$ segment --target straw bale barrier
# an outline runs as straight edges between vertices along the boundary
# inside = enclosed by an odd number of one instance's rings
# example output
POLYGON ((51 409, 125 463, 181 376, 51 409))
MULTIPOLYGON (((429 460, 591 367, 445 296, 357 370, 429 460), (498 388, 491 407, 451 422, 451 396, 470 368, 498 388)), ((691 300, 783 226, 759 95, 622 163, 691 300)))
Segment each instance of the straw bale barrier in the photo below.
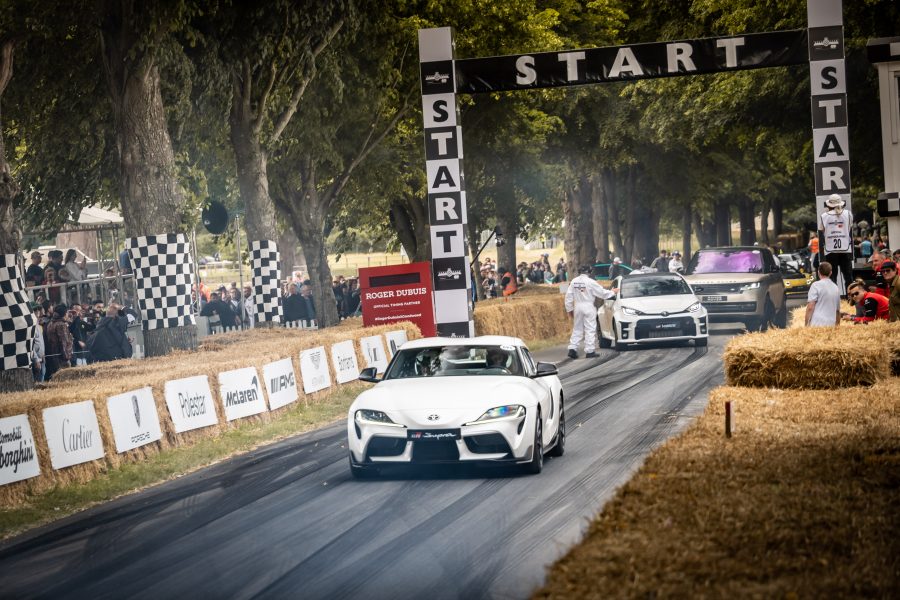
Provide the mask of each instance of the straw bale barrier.
POLYGON ((758 597, 763 598, 896 598, 900 571, 900 495, 900 379, 893 378, 870 387, 828 391, 758 389, 723 387, 711 392, 706 410, 686 432, 655 450, 631 480, 619 490, 590 527, 586 537, 551 569, 544 587, 534 598, 758 597), (732 401, 735 429, 733 438, 724 437, 724 401, 732 401))
MULTIPOLYGON (((805 322, 806 304, 805 304, 790 311, 789 328, 800 328, 805 327, 805 322)), ((842 299, 840 309, 842 313, 855 314, 855 307, 845 300, 842 299)), ((851 326, 855 324, 850 321, 841 321, 840 326, 851 326)))
POLYGON ((786 389, 830 389, 872 385, 889 377, 900 367, 900 323, 877 321, 866 325, 780 329, 734 337, 728 344, 723 355, 726 379, 729 385, 751 387, 768 387, 786 389))
POLYGON ((260 329, 214 336, 196 352, 178 352, 164 357, 110 362, 63 370, 58 378, 44 389, 23 393, 0 395, 0 418, 27 413, 34 437, 41 473, 38 477, 0 486, 0 505, 10 507, 22 504, 28 496, 46 491, 54 487, 87 482, 112 468, 131 462, 138 462, 169 448, 189 446, 204 438, 212 437, 249 420, 266 424, 297 403, 230 422, 226 421, 219 393, 218 373, 246 367, 255 367, 261 375, 264 364, 291 357, 300 398, 296 402, 323 402, 336 387, 334 366, 327 360, 333 387, 308 395, 304 394, 300 376, 299 355, 302 350, 323 346, 329 351, 331 345, 348 339, 353 340, 360 369, 367 363, 360 350, 359 339, 402 329, 410 340, 421 337, 418 327, 407 322, 369 328, 337 328, 322 330, 260 329), (42 411, 47 408, 87 400, 93 401, 105 454, 104 458, 57 470, 52 468, 43 421, 42 411), (146 386, 151 386, 160 421, 162 439, 123 453, 117 454, 106 398, 146 386), (176 433, 165 401, 164 388, 165 382, 198 375, 207 375, 218 422, 212 426, 176 433))
POLYGON ((495 334, 506 335, 533 340, 554 338, 571 332, 571 325, 564 307, 564 298, 555 287, 555 294, 536 295, 528 298, 519 298, 508 301, 498 300, 478 303, 474 315, 476 332, 480 335, 495 334))

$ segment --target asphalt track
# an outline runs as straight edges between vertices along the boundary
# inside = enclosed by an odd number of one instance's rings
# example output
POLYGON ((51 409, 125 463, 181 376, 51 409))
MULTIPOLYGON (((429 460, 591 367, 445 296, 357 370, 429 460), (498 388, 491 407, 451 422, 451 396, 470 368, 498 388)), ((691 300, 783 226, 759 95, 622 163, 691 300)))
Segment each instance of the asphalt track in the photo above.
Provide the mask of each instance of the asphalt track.
POLYGON ((379 481, 354 481, 348 470, 344 423, 301 435, 37 529, 0 545, 0 597, 7 598, 332 598, 523 598, 543 582, 546 568, 580 538, 589 520, 642 462, 650 450, 683 428, 705 405, 707 392, 723 381, 721 355, 724 343, 738 331, 717 326, 707 348, 665 345, 622 352, 602 350, 598 359, 566 360, 560 347, 539 354, 540 359, 558 361, 566 399, 568 434, 565 457, 546 460, 542 475, 526 476, 469 467, 399 472, 379 481))

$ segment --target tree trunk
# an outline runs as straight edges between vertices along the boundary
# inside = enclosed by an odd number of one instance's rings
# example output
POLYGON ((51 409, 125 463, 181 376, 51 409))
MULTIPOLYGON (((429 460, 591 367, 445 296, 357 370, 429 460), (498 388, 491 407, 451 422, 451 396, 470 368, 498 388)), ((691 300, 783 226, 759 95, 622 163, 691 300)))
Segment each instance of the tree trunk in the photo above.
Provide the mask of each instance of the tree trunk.
POLYGON ((565 239, 566 251, 569 273, 576 274, 581 265, 591 265, 596 254, 593 242, 593 218, 591 200, 590 185, 587 177, 581 177, 575 185, 567 189, 563 209, 566 226, 565 233, 565 239))
POLYGON ((781 198, 776 196, 772 201, 773 227, 773 234, 776 239, 784 232, 783 225, 783 204, 781 198))
POLYGON ((622 233, 618 199, 616 192, 616 184, 615 173, 609 169, 604 169, 603 174, 603 181, 605 194, 609 228, 612 239, 615 255, 621 258, 625 256, 625 248, 622 233))
POLYGON ((592 207, 594 231, 594 237, 596 249, 595 262, 606 263, 610 263, 609 246, 609 233, 607 207, 608 199, 606 192, 606 187, 602 175, 592 177, 592 207))
POLYGON ((756 214, 754 209, 754 205, 752 200, 748 198, 742 198, 737 201, 739 212, 740 236, 740 244, 746 246, 751 246, 757 241, 756 237, 755 218, 756 214))
POLYGON ((682 249, 683 255, 682 260, 686 267, 690 260, 692 252, 692 211, 689 205, 683 208, 682 219, 682 249))
POLYGON ((768 222, 770 213, 770 200, 764 200, 760 214, 761 226, 760 235, 760 239, 764 244, 768 245, 770 241, 768 226, 768 222))
POLYGON ((405 250, 411 262, 419 262, 429 260, 430 256, 430 246, 427 227, 428 223, 428 217, 427 212, 422 201, 415 197, 410 196, 396 199, 391 202, 389 215, 391 223, 396 231, 401 244, 405 250))
POLYGON ((624 255, 621 257, 626 264, 630 264, 632 260, 633 256, 635 232, 635 197, 634 193, 635 187, 635 166, 629 166, 627 170, 626 187, 625 195, 626 209, 624 232, 624 255))
POLYGON ((497 224, 502 232, 505 244, 497 248, 498 276, 502 278, 503 274, 498 271, 500 266, 515 274, 517 263, 517 257, 516 242, 519 229, 519 225, 517 217, 518 210, 509 206, 511 204, 515 207, 516 201, 514 198, 509 201, 503 209, 497 211, 497 224))
POLYGON ((241 94, 236 86, 233 95, 230 116, 230 135, 236 163, 237 175, 241 196, 245 207, 244 222, 248 241, 265 240, 277 240, 278 236, 274 203, 270 199, 267 169, 267 153, 261 145, 258 133, 254 131, 249 115, 245 112, 241 94))
POLYGON ((281 262, 282 278, 292 274, 294 266, 298 265, 297 254, 297 248, 299 244, 296 234, 289 225, 277 236, 277 244, 280 255, 281 262))
POLYGON ((714 208, 715 217, 716 246, 726 246, 730 245, 731 235, 731 225, 729 201, 726 199, 721 199, 716 201, 714 208))
POLYGON ((315 185, 315 177, 304 178, 303 190, 292 192, 287 213, 302 248, 306 261, 307 271, 312 287, 312 293, 316 310, 318 328, 330 327, 339 324, 340 320, 332 287, 332 276, 327 259, 327 252, 323 230, 327 211, 326 201, 321 198, 315 185))

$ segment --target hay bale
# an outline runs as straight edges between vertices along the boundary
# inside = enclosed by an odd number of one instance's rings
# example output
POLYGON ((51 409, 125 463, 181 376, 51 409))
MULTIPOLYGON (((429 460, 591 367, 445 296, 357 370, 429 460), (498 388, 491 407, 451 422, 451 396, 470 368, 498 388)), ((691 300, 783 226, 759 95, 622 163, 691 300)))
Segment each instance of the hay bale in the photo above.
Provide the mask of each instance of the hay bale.
POLYGON ((568 334, 571 325, 564 308, 564 296, 558 294, 534 297, 526 301, 518 299, 507 302, 501 300, 488 303, 479 303, 474 314, 476 335, 507 335, 524 339, 546 339, 568 334))
MULTIPOLYGON (((206 344, 197 352, 177 352, 167 356, 138 360, 116 361, 63 370, 45 388, 24 393, 0 394, 0 418, 26 413, 35 438, 41 470, 41 476, 0 487, 0 505, 19 506, 31 495, 46 491, 54 487, 86 482, 124 463, 141 461, 166 449, 191 445, 204 438, 213 437, 248 420, 264 423, 277 419, 290 406, 230 422, 226 421, 219 397, 218 373, 253 366, 261 375, 264 364, 290 357, 298 380, 298 402, 316 402, 326 398, 337 386, 306 396, 300 382, 299 355, 302 350, 322 346, 328 350, 332 344, 348 339, 353 339, 360 367, 366 364, 357 341, 362 337, 403 329, 410 340, 421 337, 418 327, 408 322, 368 328, 334 328, 317 331, 305 330, 269 329, 222 335, 232 337, 227 342, 206 344), (42 409, 85 400, 93 400, 105 453, 104 459, 56 470, 51 466, 42 417, 42 409), (108 397, 145 386, 152 388, 160 420, 162 440, 117 455, 106 403, 108 397), (176 434, 165 400, 164 389, 166 381, 205 374, 210 386, 218 421, 216 425, 176 434)), ((333 365, 327 360, 333 383, 336 379, 333 365)))
POLYGON ((900 323, 879 322, 848 327, 775 329, 764 333, 750 334, 733 338, 726 347, 723 357, 727 384, 736 386, 781 388, 786 389, 827 389, 872 385, 889 377, 892 372, 892 363, 900 361, 900 323))
POLYGON ((870 387, 836 391, 776 390, 724 387, 712 391, 705 413, 681 436, 655 450, 631 480, 608 503, 583 540, 551 569, 544 588, 535 593, 534 598, 760 597, 773 598, 895 597, 897 588, 897 540, 900 535, 900 520, 896 519, 900 456, 900 380, 893 378, 870 387), (734 438, 724 437, 724 403, 731 400, 736 422, 734 438))

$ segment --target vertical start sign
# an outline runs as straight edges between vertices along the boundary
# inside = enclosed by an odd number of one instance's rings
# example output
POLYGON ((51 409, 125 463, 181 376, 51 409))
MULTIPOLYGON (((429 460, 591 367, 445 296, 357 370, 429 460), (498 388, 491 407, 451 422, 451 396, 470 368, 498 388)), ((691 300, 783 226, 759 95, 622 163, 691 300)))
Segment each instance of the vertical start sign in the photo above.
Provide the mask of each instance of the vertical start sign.
POLYGON ((375 326, 404 321, 411 321, 417 325, 425 338, 437 335, 433 302, 432 297, 433 290, 431 274, 431 262, 414 263, 381 267, 361 268, 359 272, 360 290, 360 297, 364 326, 375 326))

